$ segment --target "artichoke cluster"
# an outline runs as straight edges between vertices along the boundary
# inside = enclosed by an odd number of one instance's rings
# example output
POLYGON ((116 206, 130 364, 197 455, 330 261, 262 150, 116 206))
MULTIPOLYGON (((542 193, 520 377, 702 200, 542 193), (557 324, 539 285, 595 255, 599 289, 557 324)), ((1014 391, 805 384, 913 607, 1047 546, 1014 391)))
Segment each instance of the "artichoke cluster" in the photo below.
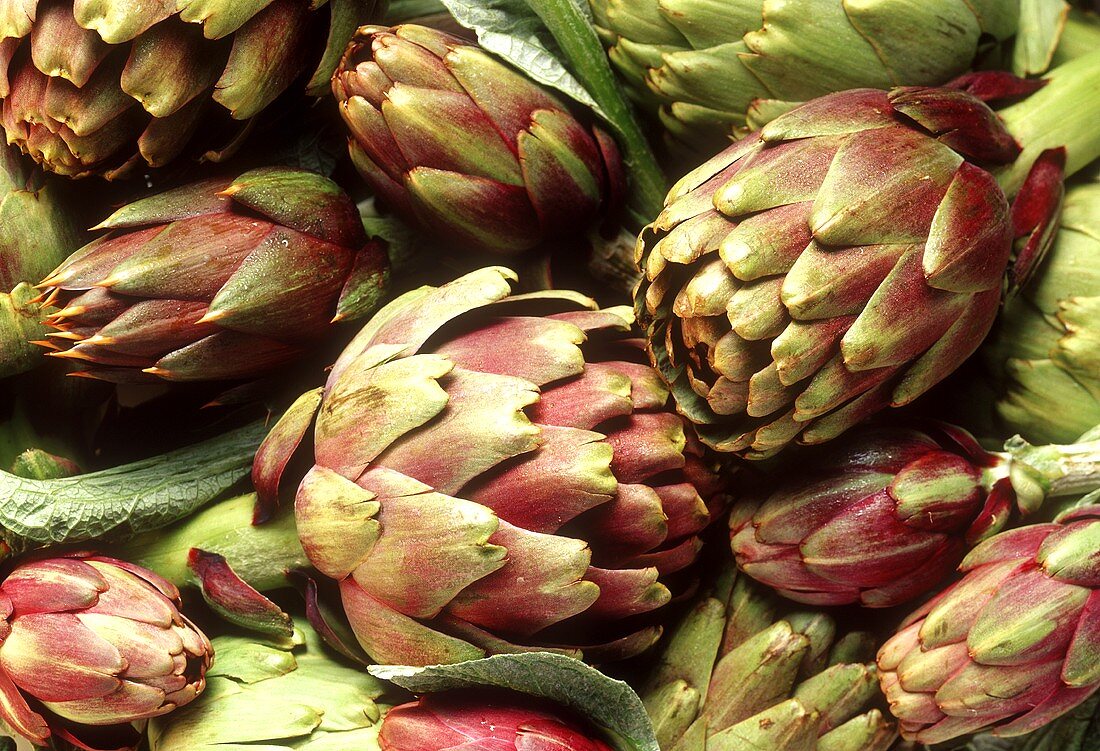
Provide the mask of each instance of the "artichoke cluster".
POLYGON ((913 751, 1092 749, 1100 719, 1100 17, 1058 1, 975 0, 592 0, 582 3, 393 0, 0 0, 0 421, 0 748, 123 751, 913 751))

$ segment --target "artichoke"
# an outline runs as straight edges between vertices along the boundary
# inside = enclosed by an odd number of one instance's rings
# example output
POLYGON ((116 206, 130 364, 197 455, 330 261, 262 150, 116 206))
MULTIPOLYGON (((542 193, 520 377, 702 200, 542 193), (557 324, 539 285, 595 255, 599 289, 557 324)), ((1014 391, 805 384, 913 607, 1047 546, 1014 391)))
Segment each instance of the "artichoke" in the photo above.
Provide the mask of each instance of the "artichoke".
POLYGON ((195 134, 227 126, 236 133, 218 158, 234 149, 248 129, 245 123, 270 105, 304 70, 313 69, 305 91, 314 97, 324 94, 339 56, 357 26, 368 19, 374 0, 182 0, 136 3, 131 0, 66 1, 0 0, 0 120, 9 144, 15 144, 49 170, 75 178, 99 172, 113 178, 144 165, 158 167, 177 157, 195 134))
POLYGON ((147 570, 116 559, 81 553, 67 557, 41 559, 19 565, 0 583, 0 717, 12 730, 36 744, 44 746, 53 735, 81 746, 80 736, 94 732, 89 726, 120 726, 113 729, 125 735, 127 723, 162 715, 194 700, 205 687, 205 673, 213 654, 209 640, 179 610, 179 593, 173 585, 147 570))
POLYGON ((377 751, 378 724, 384 711, 384 684, 362 670, 342 664, 326 653, 317 635, 308 628, 295 629, 291 643, 226 633, 211 640, 218 657, 207 673, 207 691, 185 708, 150 722, 148 730, 148 751, 222 751, 228 748, 261 748, 265 751, 377 751))
POLYGON ((407 293, 382 309, 349 345, 333 367, 323 394, 308 394, 280 420, 258 453, 252 479, 269 503, 289 456, 308 427, 313 405, 321 401, 314 437, 314 463, 297 489, 296 519, 303 547, 317 570, 339 582, 344 608, 361 645, 376 662, 415 665, 455 662, 496 653, 548 647, 597 660, 634 655, 651 645, 661 630, 644 617, 668 604, 674 584, 699 553, 701 533, 725 501, 721 480, 668 404, 668 392, 646 363, 627 308, 596 309, 592 301, 571 291, 509 296, 513 273, 489 267, 437 288, 426 287, 407 293))
POLYGON ((1082 703, 1100 687, 1098 604, 1100 600, 1100 506, 1076 509, 1056 523, 1030 525, 996 535, 975 548, 959 566, 965 576, 912 614, 878 654, 882 688, 906 738, 930 745, 991 727, 995 736, 1015 736, 1033 731, 1082 703))
MULTIPOLYGON (((954 370, 980 345, 998 310, 1014 237, 1022 234, 1020 260, 1012 273, 1022 278, 1039 257, 1058 210, 1060 152, 1043 150, 1065 143, 1069 172, 1100 154, 1100 139, 1092 118, 1099 115, 1100 53, 1075 60, 1055 70, 1047 87, 1003 113, 1023 143, 1023 150, 991 109, 968 91, 952 88, 859 89, 821 97, 783 115, 686 175, 669 193, 664 211, 640 235, 636 253, 645 276, 636 291, 636 306, 648 336, 651 360, 670 384, 679 408, 710 447, 756 459, 772 456, 793 440, 811 444, 828 441, 883 407, 907 405, 954 370), (1003 190, 986 167, 993 165, 1010 192, 1025 183, 1013 218, 1003 190)), ((995 97, 1028 87, 1003 73, 968 77, 966 88, 995 97)))
POLYGON ((46 335, 41 307, 37 301, 38 296, 31 286, 59 263, 80 244, 80 235, 65 203, 57 194, 56 186, 47 184, 27 167, 15 149, 0 145, 0 378, 28 369, 38 358, 38 350, 28 342, 46 335))
POLYGON ((386 205, 406 219, 425 226, 450 242, 501 253, 514 253, 530 249, 546 240, 581 233, 607 215, 614 215, 623 199, 625 178, 618 150, 609 135, 579 122, 557 97, 469 42, 437 30, 415 25, 363 28, 358 31, 333 78, 333 88, 349 131, 349 149, 356 168, 386 205))
POLYGON ((671 751, 737 751, 748 748, 771 751, 884 751, 895 741, 897 729, 873 704, 877 694, 877 671, 872 661, 873 641, 869 634, 853 631, 840 636, 833 618, 821 612, 782 612, 777 598, 730 567, 721 574, 711 591, 700 597, 673 632, 641 694, 653 722, 661 750, 671 751))
POLYGON ((423 697, 417 701, 394 708, 384 718, 379 736, 382 751, 449 751, 457 749, 491 749, 495 751, 528 751, 558 749, 573 751, 613 751, 612 747, 599 738, 594 732, 537 705, 530 700, 513 698, 488 699, 484 696, 461 696, 442 694, 423 697))
POLYGON ((718 151, 732 134, 746 127, 754 128, 804 100, 851 88, 942 84, 968 70, 989 46, 1015 34, 1019 12, 1019 0, 944 0, 932 3, 903 3, 886 0, 816 0, 796 3, 761 0, 708 1, 704 0, 590 0, 600 34, 608 48, 610 58, 635 98, 652 108, 659 107, 660 122, 676 146, 706 157, 718 151))
POLYGON ((1100 428, 1070 446, 1031 446, 1017 438, 1008 442, 1005 453, 987 452, 966 431, 946 425, 926 432, 897 427, 855 429, 837 448, 826 447, 808 458, 797 457, 800 472, 777 476, 762 492, 737 504, 730 519, 732 548, 740 569, 792 600, 815 605, 859 604, 869 607, 891 607, 922 595, 948 577, 972 545, 1003 528, 1016 513, 1033 513, 1047 496, 1075 495, 1100 487, 1100 428))
POLYGON ((1067 442, 1100 420, 1100 307, 1100 182, 1076 185, 1067 191, 1060 228, 1051 252, 1033 280, 1008 304, 979 354, 986 378, 996 392, 992 401, 976 400, 990 412, 980 421, 992 421, 997 433, 1020 433, 1031 442, 1067 442))
POLYGON ((327 332, 332 321, 360 317, 372 311, 384 295, 388 279, 388 261, 382 244, 367 237, 355 205, 334 182, 315 174, 286 168, 265 168, 244 173, 234 180, 210 179, 125 205, 98 226, 111 232, 74 253, 40 284, 57 309, 47 320, 56 330, 49 338, 52 355, 78 362, 86 376, 118 382, 219 380, 253 378, 295 358, 327 332))

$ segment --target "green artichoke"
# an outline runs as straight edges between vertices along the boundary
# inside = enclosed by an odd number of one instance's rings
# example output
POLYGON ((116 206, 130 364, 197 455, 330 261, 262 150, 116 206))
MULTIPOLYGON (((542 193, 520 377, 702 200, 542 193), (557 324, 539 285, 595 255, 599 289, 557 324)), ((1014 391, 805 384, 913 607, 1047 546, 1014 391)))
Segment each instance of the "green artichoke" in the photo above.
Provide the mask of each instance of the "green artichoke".
POLYGON ((317 174, 288 168, 264 168, 247 172, 233 179, 210 179, 146 198, 119 209, 98 226, 111 232, 78 250, 39 285, 58 309, 46 319, 56 330, 47 339, 53 355, 78 363, 86 376, 114 382, 138 382, 246 379, 263 375, 295 358, 328 332, 333 321, 359 318, 373 311, 384 296, 390 275, 384 245, 367 237, 355 204, 335 183, 317 174))
POLYGON ((310 95, 323 96, 342 50, 358 25, 367 22, 375 0, 179 0, 147 2, 128 0, 61 0, 0 0, 0 120, 9 144, 15 144, 49 170, 74 178, 95 173, 118 176, 145 165, 158 167, 177 157, 197 131, 209 138, 212 130, 225 129, 228 143, 216 158, 233 151, 249 128, 245 123, 270 105, 305 71, 313 70, 305 88, 310 95))
POLYGON ((992 422, 993 430, 1004 434, 1019 433, 1033 442, 1068 442, 1100 420, 1100 182, 1094 181, 1067 189, 1060 229, 1045 263, 1020 295, 1007 302, 997 324, 979 352, 984 374, 994 392, 992 400, 976 400, 989 414, 975 417, 979 422, 992 422))
POLYGON ((773 0, 589 0, 611 59, 636 99, 659 109, 661 123, 677 146, 704 157, 717 152, 734 132, 757 127, 804 100, 851 88, 942 84, 970 69, 989 47, 1016 34, 1019 0, 911 2, 900 0, 815 0, 796 2, 773 0))
POLYGON ((1100 553, 1100 507, 1088 506, 1070 511, 1057 522, 1023 527, 996 535, 975 548, 960 565, 964 577, 913 613, 878 653, 881 686, 905 738, 932 745, 987 728, 998 736, 1016 736, 1036 730, 1090 698, 1100 687, 1100 553))
POLYGON ((28 369, 40 358, 40 351, 29 342, 41 338, 49 331, 43 321, 44 311, 38 301, 39 295, 29 286, 39 280, 81 244, 80 236, 68 206, 57 194, 56 186, 47 184, 39 175, 34 175, 15 149, 0 145, 0 378, 28 369))
POLYGON ((712 590, 702 596, 674 630, 641 694, 654 725, 660 747, 666 751, 738 751, 749 748, 760 751, 886 751, 897 737, 896 727, 872 706, 877 695, 877 672, 873 662, 873 639, 868 633, 852 632, 839 636, 836 622, 823 612, 782 612, 781 602, 768 591, 730 567, 721 574, 712 590))
POLYGON ((309 427, 314 407, 320 402, 313 442, 313 464, 298 486, 295 509, 302 545, 317 570, 339 582, 344 608, 363 648, 378 662, 411 665, 456 662, 489 654, 547 648, 599 660, 633 655, 649 647, 661 633, 655 616, 691 578, 689 570, 701 548, 701 533, 724 506, 724 482, 668 403, 668 391, 648 364, 626 308, 596 309, 594 302, 574 292, 558 291, 511 296, 514 273, 489 267, 442 286, 414 289, 383 308, 343 352, 331 371, 324 393, 309 393, 279 421, 258 454, 253 471, 254 486, 270 503, 289 457, 309 427))
POLYGON ((318 636, 308 627, 295 629, 291 645, 251 635, 220 635, 211 640, 217 658, 206 674, 207 689, 197 700, 171 715, 152 720, 147 730, 149 751, 220 751, 249 748, 270 751, 378 751, 379 722, 387 706, 382 702, 386 685, 361 669, 340 663, 327 653, 318 636))
POLYGON ((548 240, 581 234, 622 205, 625 181, 619 153, 609 134, 579 121, 555 95, 470 42, 434 29, 408 24, 392 28, 367 26, 357 32, 333 79, 333 89, 349 132, 349 150, 356 167, 386 205, 411 223, 420 223, 450 243, 502 253, 519 253, 548 240))
POLYGON ((1035 86, 1005 74, 973 74, 958 88, 859 89, 821 97, 790 111, 689 173, 670 191, 664 211, 640 235, 636 252, 645 277, 636 290, 636 309, 647 331, 652 361, 670 385, 679 408, 710 447, 752 458, 770 457, 792 441, 822 444, 884 407, 907 405, 956 369, 979 346, 998 312, 1015 237, 1024 248, 1013 273, 1022 277, 1040 256, 1057 216, 1062 154, 1069 172, 1100 156, 1100 98, 1100 52, 1060 66, 1043 89, 1002 112, 1012 131, 972 91, 994 98, 1035 86), (1011 211, 1004 191, 1020 195, 1011 211))

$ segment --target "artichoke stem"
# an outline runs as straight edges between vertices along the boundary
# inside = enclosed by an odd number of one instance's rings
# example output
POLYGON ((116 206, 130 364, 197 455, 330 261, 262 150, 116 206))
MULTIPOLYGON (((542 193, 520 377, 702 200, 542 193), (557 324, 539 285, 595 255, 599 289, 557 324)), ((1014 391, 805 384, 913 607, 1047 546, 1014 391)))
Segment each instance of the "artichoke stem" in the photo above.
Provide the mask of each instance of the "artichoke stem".
POLYGON ((1100 98, 1095 95, 1100 89, 1100 50, 1066 62, 1046 75, 1047 85, 1022 101, 997 111, 1007 128, 1024 149, 1015 162, 998 173, 998 181, 1009 197, 1013 196, 1019 189, 1036 159, 1044 150, 1065 146, 1067 152, 1066 177, 1100 157, 1100 129, 1096 125, 1100 120, 1100 98))
POLYGON ((1046 497, 1065 496, 1088 492, 1100 488, 1100 440, 1085 441, 1073 444, 1033 446, 1017 435, 1005 443, 1005 448, 1009 458, 1010 476, 1018 497, 1018 504, 1023 514, 1034 512, 1046 497))

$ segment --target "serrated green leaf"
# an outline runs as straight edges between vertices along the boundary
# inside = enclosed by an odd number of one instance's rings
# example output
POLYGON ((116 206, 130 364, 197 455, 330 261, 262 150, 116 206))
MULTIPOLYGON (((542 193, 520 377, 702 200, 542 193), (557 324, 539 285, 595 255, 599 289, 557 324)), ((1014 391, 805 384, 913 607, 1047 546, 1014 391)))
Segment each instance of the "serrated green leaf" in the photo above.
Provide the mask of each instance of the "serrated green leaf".
POLYGON ((555 702, 580 714, 606 733, 619 751, 659 751, 651 724, 639 697, 626 683, 611 678, 575 659, 552 653, 528 653, 497 655, 482 659, 455 664, 423 667, 373 666, 368 669, 374 675, 415 693, 428 693, 447 690, 482 687, 505 688, 555 702))
POLYGON ((15 552, 39 545, 76 543, 107 538, 115 539, 162 527, 188 515, 215 499, 248 474, 256 450, 265 433, 265 426, 258 422, 207 441, 159 456, 99 472, 52 480, 30 480, 0 471, 0 535, 15 552))

